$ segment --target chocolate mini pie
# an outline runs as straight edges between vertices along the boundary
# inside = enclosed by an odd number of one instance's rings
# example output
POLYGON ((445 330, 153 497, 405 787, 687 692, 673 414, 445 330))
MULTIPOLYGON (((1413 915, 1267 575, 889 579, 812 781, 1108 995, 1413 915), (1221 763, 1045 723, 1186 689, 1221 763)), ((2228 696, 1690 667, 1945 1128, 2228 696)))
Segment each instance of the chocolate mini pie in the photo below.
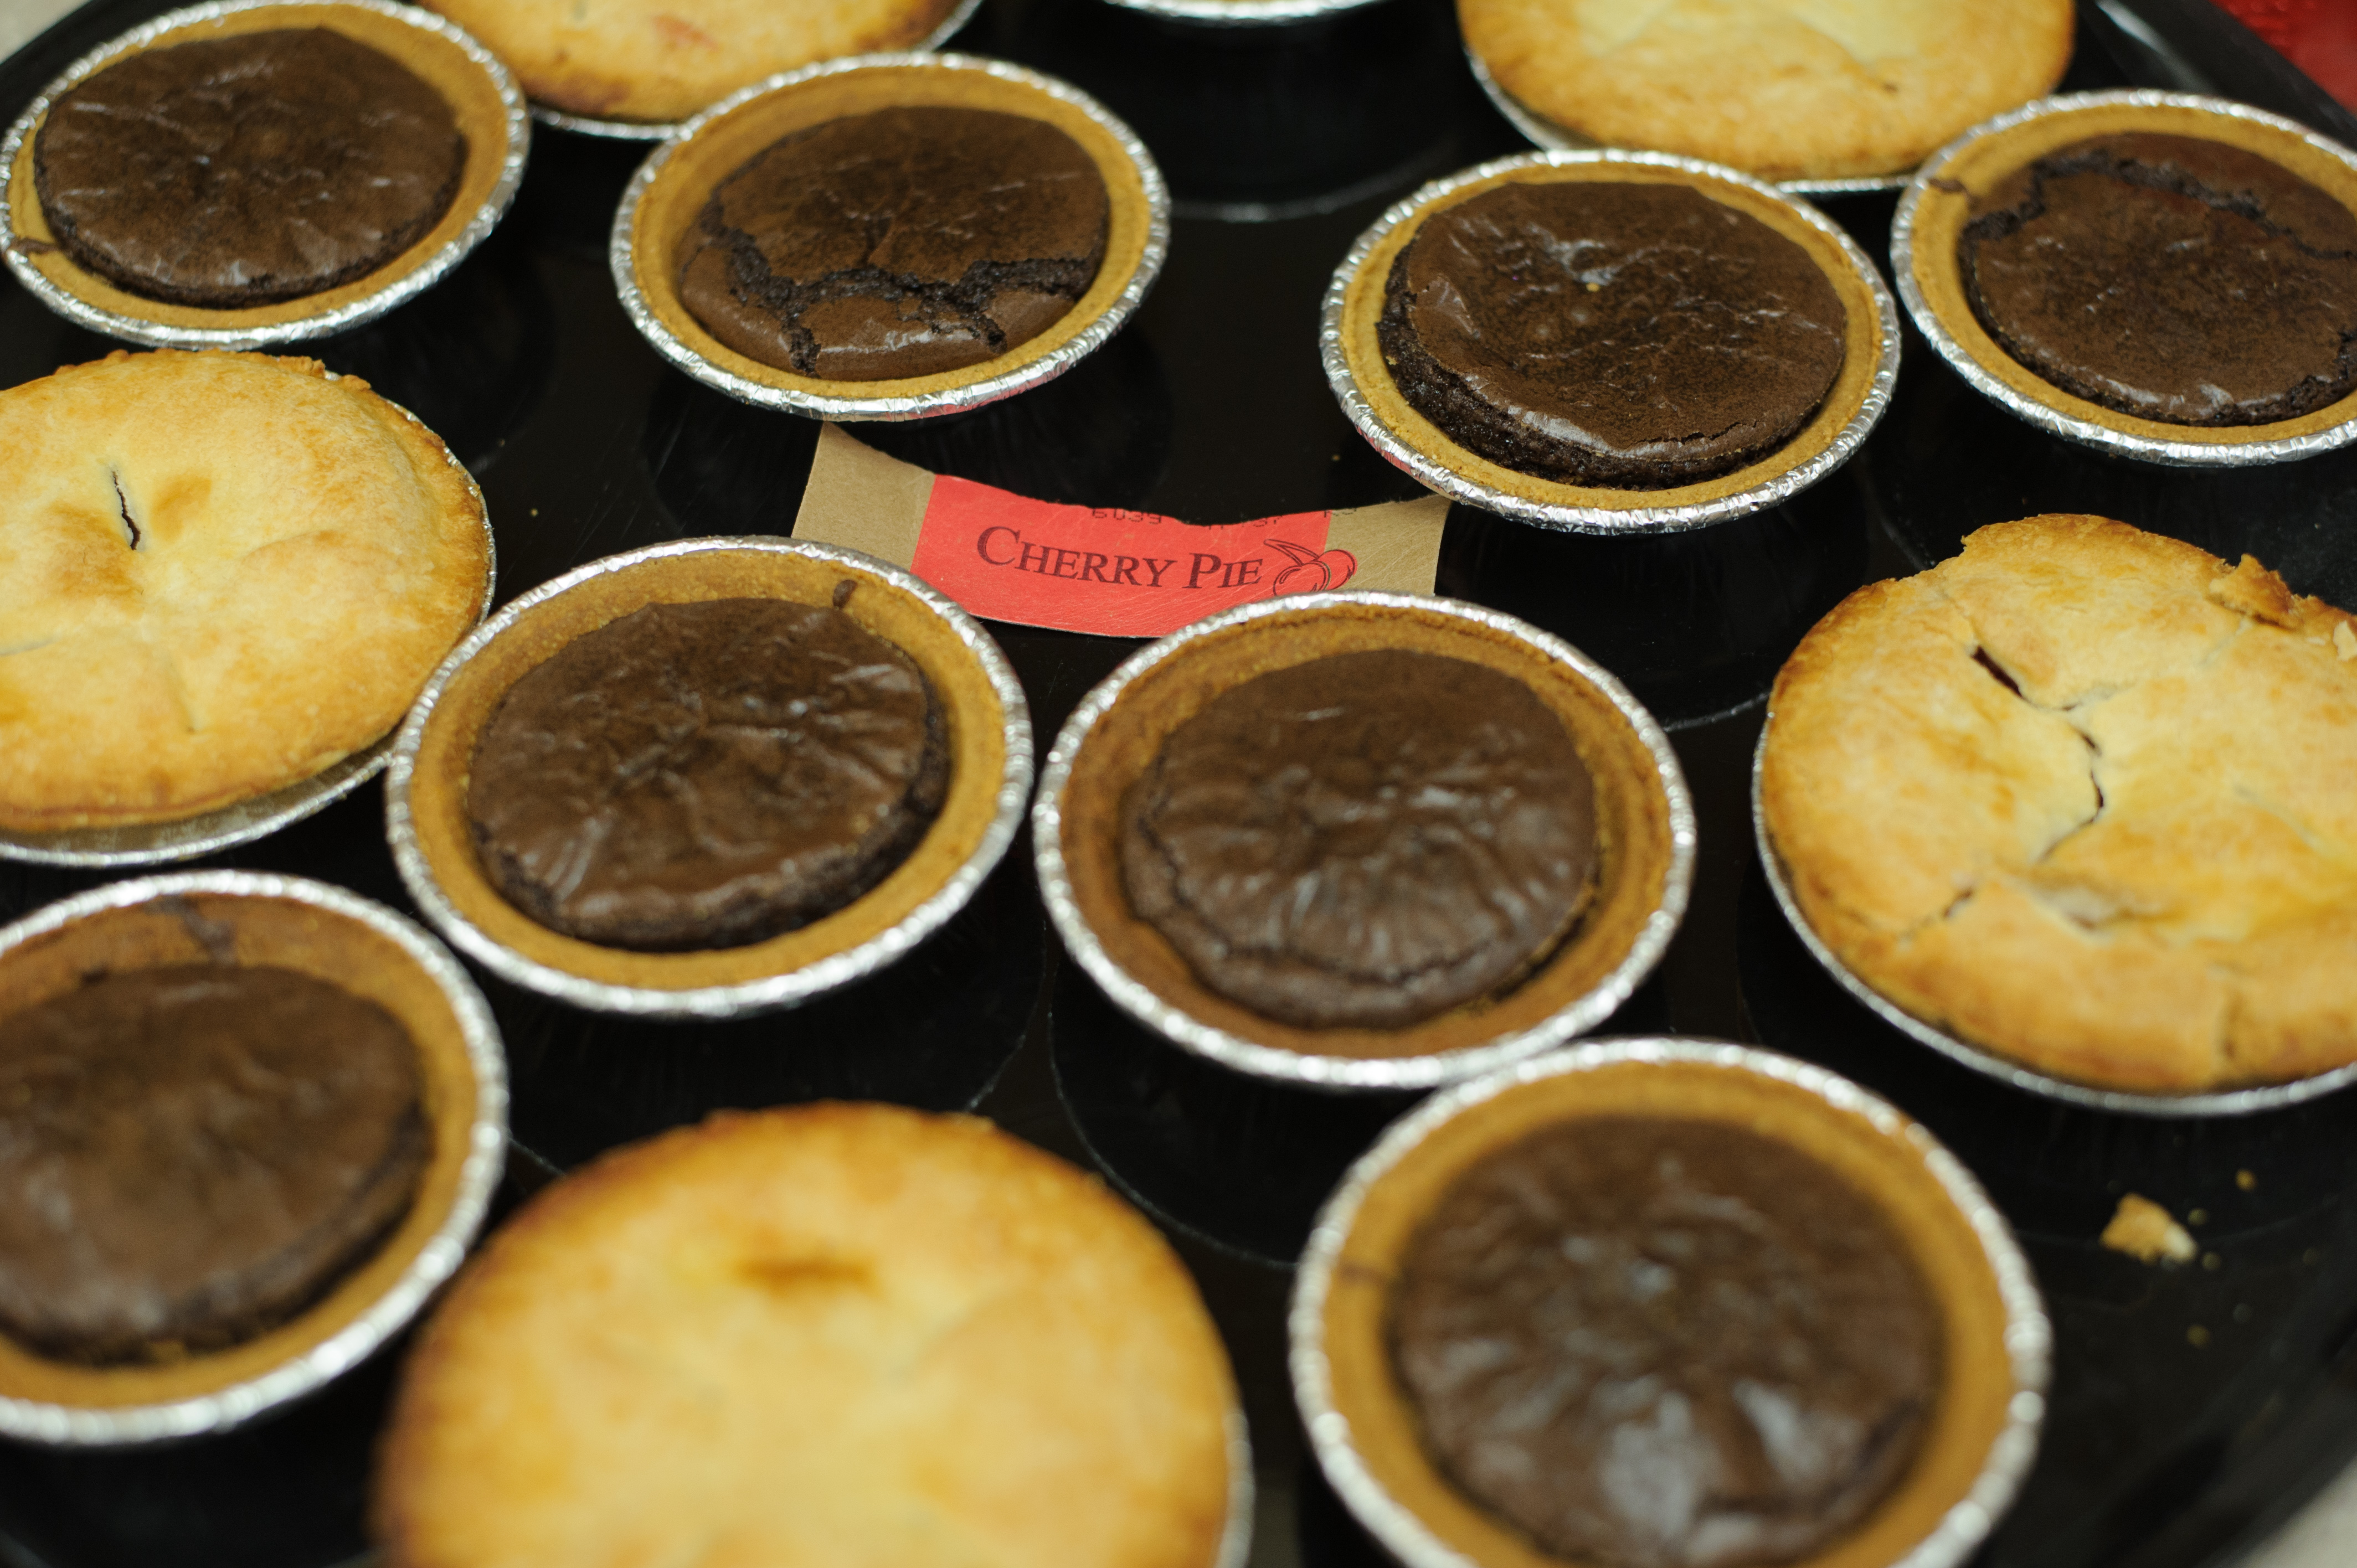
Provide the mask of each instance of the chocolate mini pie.
POLYGON ((30 108, 0 149, 10 171, 4 249, 20 279, 61 315, 109 334, 151 344, 247 347, 344 331, 429 287, 490 231, 519 182, 528 134, 521 97, 500 65, 457 27, 407 8, 349 1, 336 4, 258 4, 167 15, 80 61, 30 108))
POLYGON ((641 168, 617 214, 614 266, 626 307, 658 350, 695 378, 751 403, 836 419, 917 417, 974 406, 1054 377, 1112 334, 1150 288, 1168 243, 1168 198, 1158 172, 1130 130, 1071 88, 1009 65, 956 56, 884 56, 814 67, 716 104, 641 168))
POLYGON ((1892 252, 1902 295, 1929 340, 1976 389, 2043 430, 2105 450, 2175 465, 2234 465, 2292 459, 2341 445, 2357 431, 2357 155, 2277 117, 2223 101, 2136 91, 2056 98, 1988 123, 1928 164, 1897 211, 1892 252))
POLYGON ((1501 160, 1426 188, 1389 213, 1353 247, 1327 295, 1324 352, 1329 383, 1360 432, 1399 466, 1454 498, 1530 523, 1590 532, 1653 532, 1702 526, 1778 502, 1838 467, 1878 418, 1896 372, 1895 311, 1864 254, 1816 210, 1733 172, 1654 154, 1562 153, 1501 160))
POLYGON ((1011 841, 1031 779, 1028 709, 1003 656, 963 612, 909 575, 853 552, 780 540, 683 541, 594 563, 521 597, 483 627, 436 676, 397 744, 388 779, 388 827, 401 873, 424 911, 458 946, 511 982, 584 1006, 662 1016, 731 1015, 788 1005, 891 962, 961 908, 1011 841))
POLYGON ((42 910, 0 933, 0 1424, 10 1435, 64 1444, 121 1444, 224 1428, 317 1385, 382 1343, 448 1274, 483 1213, 503 1144, 505 1086, 498 1039, 480 995, 447 952, 406 920, 342 890, 300 879, 210 872, 118 883, 42 910))
POLYGON ((1290 1324, 1295 1392, 1322 1467, 1347 1507, 1406 1568, 1803 1564, 1806 1568, 1951 1568, 1975 1550, 2030 1466, 2042 1412, 2051 1335, 2026 1263, 1996 1210, 1951 1156, 1887 1104, 1817 1068, 1743 1047, 1680 1040, 1627 1040, 1566 1050, 1439 1093, 1361 1158, 1321 1215, 1297 1275, 1290 1324))
POLYGON ((1049 911, 1067 949, 1120 1006, 1182 1047, 1251 1074, 1342 1088, 1425 1086, 1541 1049, 1602 1020, 1656 962, 1683 909, 1691 874, 1692 818, 1682 779, 1656 725, 1618 685, 1571 649, 1511 618, 1448 601, 1345 592, 1265 601, 1202 621, 1138 653, 1077 708, 1050 757, 1034 813, 1034 850, 1049 911))

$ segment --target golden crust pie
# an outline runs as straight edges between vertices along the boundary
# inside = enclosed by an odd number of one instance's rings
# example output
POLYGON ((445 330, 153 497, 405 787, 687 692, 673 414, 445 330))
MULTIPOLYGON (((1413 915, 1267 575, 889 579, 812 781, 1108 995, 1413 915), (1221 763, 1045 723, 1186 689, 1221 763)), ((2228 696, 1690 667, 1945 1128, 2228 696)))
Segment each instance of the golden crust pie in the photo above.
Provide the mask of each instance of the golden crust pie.
POLYGON ((2346 612, 2298 595, 2248 555, 2234 568, 2191 546, 2098 517, 2047 516, 1978 530, 1960 555, 1921 575, 1862 587, 1809 633, 1778 678, 1762 755, 1760 789, 1770 835, 1809 924, 1855 973, 1917 1017, 2059 1078, 2124 1090, 2174 1093, 2300 1079, 2357 1058, 2357 625, 2346 612))
POLYGON ((390 1563, 403 1568, 682 1562, 781 1568, 927 1563, 938 1568, 1211 1568, 1232 1508, 1227 1428, 1235 1398, 1223 1348, 1185 1269, 1150 1226, 1096 1181, 978 1120, 839 1103, 721 1117, 614 1154, 548 1190, 492 1240, 458 1283, 412 1355, 382 1451, 374 1516, 390 1563))
POLYGON ((1549 121, 1603 145, 1659 149, 1727 164, 1770 180, 1873 176, 1906 170, 1972 124, 2050 91, 2068 66, 2074 21, 2070 0, 1458 0, 1464 39, 1503 90, 1549 121))
POLYGON ((479 495, 436 436, 354 378, 333 378, 311 360, 168 351, 113 356, 0 392, 0 830, 36 832, 178 820, 291 784, 376 741, 400 721, 433 668, 482 613, 490 551, 479 495))
POLYGON ((512 70, 531 100, 585 116, 658 123, 683 121, 730 93, 769 76, 834 58, 913 48, 944 21, 956 0, 425 0, 426 5, 470 31, 512 70))

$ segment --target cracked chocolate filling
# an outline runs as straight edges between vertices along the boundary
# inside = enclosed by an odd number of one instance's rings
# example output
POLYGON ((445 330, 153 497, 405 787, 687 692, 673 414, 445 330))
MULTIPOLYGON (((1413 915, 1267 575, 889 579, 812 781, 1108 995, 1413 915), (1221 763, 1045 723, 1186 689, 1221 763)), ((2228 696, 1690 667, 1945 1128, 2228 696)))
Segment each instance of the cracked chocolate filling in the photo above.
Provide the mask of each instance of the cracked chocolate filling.
POLYGON ((1957 255, 1972 312, 2013 360, 2065 392, 2119 412, 2173 424, 2230 426, 2287 420, 2341 400, 2357 386, 2357 217, 2338 200, 2267 159, 2233 145, 2180 136, 2136 132, 2072 144, 2013 173, 1974 201, 1957 255))
POLYGON ((466 164, 467 144, 449 104, 429 85, 385 54, 327 28, 262 31, 144 50, 106 68, 63 94, 44 119, 35 142, 35 179, 43 211, 62 247, 81 265, 134 294, 171 303, 219 309, 289 300, 346 284, 384 265, 426 234, 450 207, 466 164))
POLYGON ((948 789, 947 729, 929 683, 909 656, 834 608, 765 598, 651 605, 573 640, 515 683, 485 726, 473 759, 466 800, 481 866, 505 899, 545 927, 600 945, 656 952, 740 947, 807 924, 847 904, 885 878, 915 847, 938 813, 948 789))
POLYGON ((188 965, 109 973, 0 1021, 0 1326, 16 1340, 52 1358, 97 1364, 166 1360, 242 1343, 309 1306, 374 1248, 408 1210, 432 1147, 420 1108, 415 1046, 387 1011, 328 982, 282 968, 188 965))
POLYGON ((1735 1124, 1599 1116, 1546 1129, 1486 1155, 1456 1180, 1407 1245, 1391 1298, 1391 1354, 1431 1458, 1450 1482, 1551 1556, 1612 1568, 1722 1568, 1808 1558, 1858 1524, 1906 1471, 1917 1450, 1942 1380, 1942 1316, 1905 1245, 1878 1208, 1812 1157, 1735 1124))
POLYGON ((1125 886, 1134 910, 1170 941, 1205 987, 1266 1017, 1304 1027, 1401 1028, 1520 982, 1567 937, 1589 895, 1598 860, 1592 782, 1561 719, 1518 679, 1471 662, 1405 650, 1337 654, 1258 677, 1222 693, 1177 728, 1124 800, 1120 847, 1125 886))
POLYGON ((1572 484, 1642 489, 1679 486, 1727 474, 1782 446, 1814 416, 1839 376, 1846 356, 1846 310, 1824 273, 1802 247, 1754 219, 1684 186, 1577 181, 1499 186, 1432 216, 1394 262, 1377 331, 1381 349, 1402 396, 1459 446, 1518 472, 1572 484))
POLYGON ((721 181, 681 246, 679 288, 684 307, 726 345, 764 363, 829 381, 866 381, 930 375, 987 360, 1028 341, 1060 319, 1093 282, 1104 254, 1110 205, 1103 181, 1090 156, 1064 132, 1042 122, 990 111, 922 106, 890 109, 825 123, 775 142, 721 181))

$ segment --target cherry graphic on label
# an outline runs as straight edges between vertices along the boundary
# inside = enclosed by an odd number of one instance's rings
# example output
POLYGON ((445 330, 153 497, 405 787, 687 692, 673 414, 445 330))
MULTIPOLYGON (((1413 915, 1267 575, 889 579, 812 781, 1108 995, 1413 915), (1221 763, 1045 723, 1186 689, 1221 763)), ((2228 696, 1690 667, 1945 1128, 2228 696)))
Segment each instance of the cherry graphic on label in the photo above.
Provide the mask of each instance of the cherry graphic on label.
POLYGON ((1342 585, 1355 574, 1356 559, 1347 552, 1337 548, 1319 554, 1302 545, 1282 540, 1269 540, 1265 542, 1292 563, 1274 577, 1270 596, 1329 589, 1342 585))

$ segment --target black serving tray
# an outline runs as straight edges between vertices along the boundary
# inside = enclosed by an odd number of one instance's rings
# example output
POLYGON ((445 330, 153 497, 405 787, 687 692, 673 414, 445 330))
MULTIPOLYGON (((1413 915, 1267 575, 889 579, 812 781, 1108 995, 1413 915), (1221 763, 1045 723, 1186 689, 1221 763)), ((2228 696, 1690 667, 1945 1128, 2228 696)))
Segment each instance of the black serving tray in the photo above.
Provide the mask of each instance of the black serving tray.
MULTIPOLYGON (((1458 508, 1447 525, 1439 588, 1534 619, 1612 668, 1670 726, 1695 791, 1703 836, 1693 908, 1662 970, 1600 1033, 1675 1031, 1758 1040, 1852 1075, 1924 1121, 1971 1165, 2009 1215, 2037 1269, 2059 1332, 2053 1402, 2036 1472, 1978 1560, 1987 1568, 2222 1568, 2357 1454, 2357 1093, 2244 1120, 2158 1122, 2059 1106, 1980 1079, 1883 1027, 1818 970, 1781 919, 1755 864, 1748 779, 1768 682, 1803 630, 1856 585, 1939 560, 1974 526, 2045 510, 2096 510, 2277 566, 2296 590, 2357 605, 2357 454, 2249 473, 2190 474, 2112 460, 2042 436, 1985 403, 1910 340, 1894 407, 1857 461, 1792 505, 1703 532, 1647 540, 1553 535, 1458 508), (2171 1273, 2100 1249, 2094 1237, 2127 1189, 2190 1218, 2203 1257, 2171 1273)), ((988 0, 954 47, 1018 59, 1094 91, 1141 132, 1173 183, 1178 216, 1168 270, 1129 328, 1058 382, 971 414, 857 433, 898 457, 1050 500, 1139 509, 1213 523, 1420 494, 1352 433, 1325 385, 1314 341, 1319 296, 1355 235, 1421 181, 1524 146, 1467 74, 1448 0, 1396 0, 1294 28, 1196 29, 1088 0, 988 0)), ((1244 1392, 1259 1475, 1255 1568, 1380 1563, 1306 1456, 1284 1369, 1283 1321, 1291 1262, 1324 1191, 1411 1096, 1337 1098, 1241 1079, 1143 1035, 1060 959, 1018 843, 971 910, 883 977, 796 1012, 726 1026, 592 1018, 479 977, 499 1013, 515 1073, 514 1142, 500 1212, 597 1150, 722 1108, 850 1096, 965 1109, 1103 1173, 1171 1233, 1226 1335, 1244 1392)), ((498 536, 503 597, 599 556, 673 537, 789 531, 817 426, 736 403, 662 365, 617 306, 604 252, 613 206, 644 149, 541 129, 516 209, 492 239, 436 290, 370 327, 302 350, 370 381, 444 435, 482 481, 498 536)), ((0 1443, 0 1562, 20 1568, 323 1568, 363 1559, 366 1471, 401 1353, 398 1345, 304 1404, 227 1436, 124 1454, 79 1454, 0 1443)), ((2357 121, 2203 0, 2105 0, 2086 5, 2070 89, 2143 84, 2227 92, 2357 143, 2357 121)), ((204 863, 303 872, 407 908, 385 847, 374 784, 306 822, 204 863)), ((996 626, 1028 689, 1040 744, 1135 642, 996 626)), ((95 0, 0 67, 0 116, 10 118, 75 56, 167 7, 155 0, 95 0)), ((0 387, 110 351, 0 279, 0 387)), ((105 878, 0 863, 0 921, 105 878)), ((1886 254, 1891 196, 1826 202, 1872 254, 1886 254)))

